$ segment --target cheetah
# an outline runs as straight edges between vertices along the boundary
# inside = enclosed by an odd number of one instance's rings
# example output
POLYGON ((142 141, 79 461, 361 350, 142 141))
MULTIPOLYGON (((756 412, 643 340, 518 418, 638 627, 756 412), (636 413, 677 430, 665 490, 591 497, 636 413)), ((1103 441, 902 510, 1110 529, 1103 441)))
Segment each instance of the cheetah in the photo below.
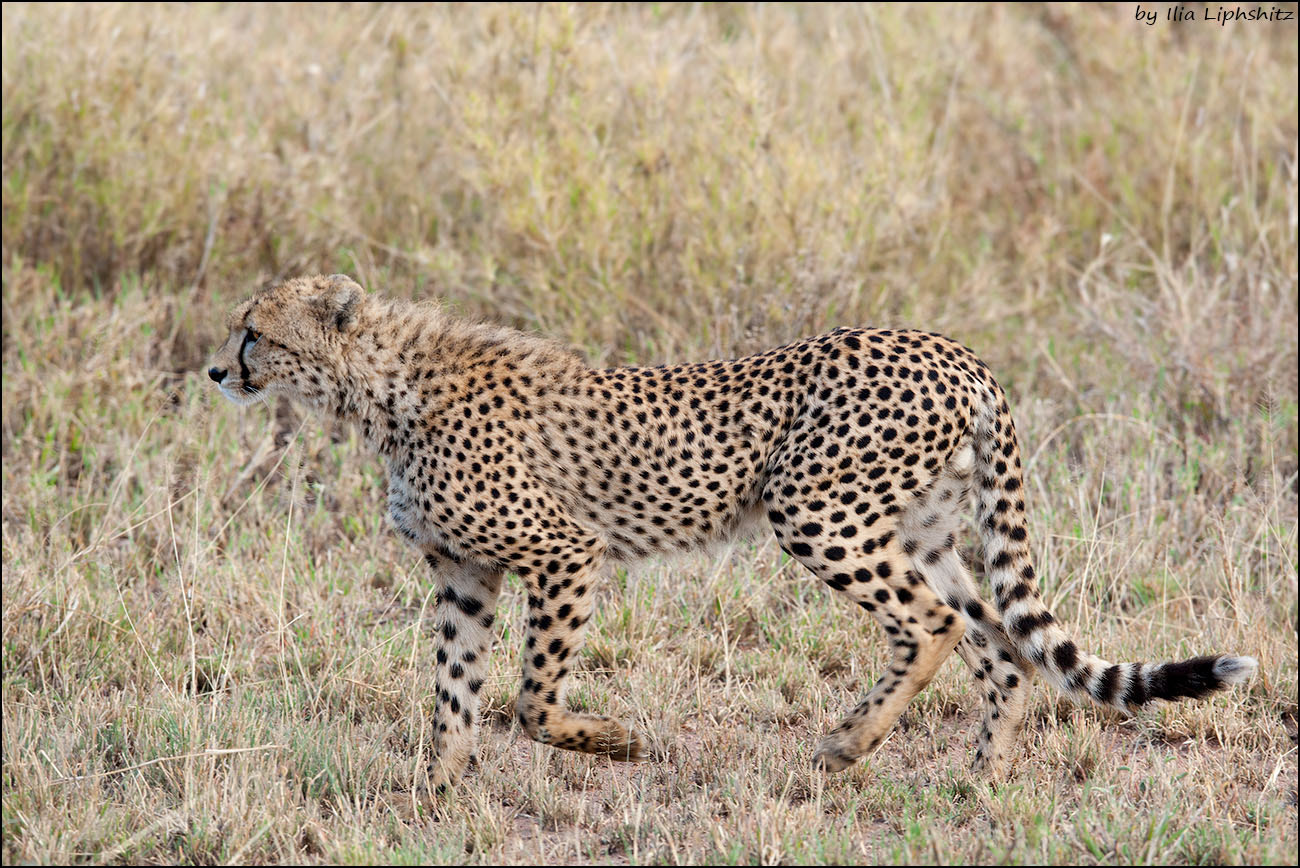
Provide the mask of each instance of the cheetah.
POLYGON ((526 584, 528 614, 517 719, 532 740, 630 762, 649 758, 640 738, 616 719, 568 710, 564 692, 593 609, 595 586, 611 565, 708 545, 766 518, 783 550, 875 618, 889 638, 892 659, 875 686, 815 748, 814 768, 841 771, 874 750, 954 649, 981 685, 983 716, 973 768, 995 777, 1005 772, 1035 670, 1060 690, 1128 711, 1158 699, 1198 698, 1251 677, 1258 665, 1252 657, 1219 655, 1165 663, 1108 663, 1073 642, 1040 598, 1029 542, 1018 441, 1005 395, 984 363, 965 347, 936 333, 846 327, 737 360, 598 370, 558 344, 511 329, 457 320, 434 305, 371 296, 346 275, 299 277, 260 292, 234 308, 208 374, 229 401, 246 406, 279 394, 355 427, 387 466, 391 524, 426 560, 436 582, 436 692, 429 785, 435 792, 458 781, 476 749, 479 706, 503 576, 510 570, 526 584), (995 606, 984 602, 955 547, 967 502, 972 500, 995 606))

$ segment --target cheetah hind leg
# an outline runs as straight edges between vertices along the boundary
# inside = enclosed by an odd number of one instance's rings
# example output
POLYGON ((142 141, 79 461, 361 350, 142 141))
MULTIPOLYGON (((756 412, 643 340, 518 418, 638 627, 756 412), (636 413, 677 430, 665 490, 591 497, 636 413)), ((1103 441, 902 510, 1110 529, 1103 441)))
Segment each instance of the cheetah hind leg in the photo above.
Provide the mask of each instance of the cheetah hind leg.
POLYGON ((899 535, 902 548, 911 558, 914 569, 922 575, 927 585, 950 607, 962 613, 967 629, 956 651, 970 669, 981 691, 984 716, 972 770, 998 778, 1006 771, 1009 756, 1023 720, 1034 667, 1024 660, 1006 633, 997 610, 982 601, 976 585, 955 549, 968 488, 971 456, 968 450, 960 450, 944 473, 928 491, 905 510, 899 518, 899 535))
POLYGON ((955 551, 948 550, 935 563, 927 563, 923 574, 929 584, 960 611, 965 619, 967 628, 957 651, 974 676, 982 695, 983 719, 972 769, 975 773, 985 773, 996 779, 1005 774, 1011 753, 1024 719, 1034 667, 1023 659, 1007 635, 996 611, 980 599, 973 582, 955 551))
POLYGON ((875 602, 878 619, 885 627, 893 647, 893 658, 888 668, 865 698, 819 743, 814 756, 814 766, 829 772, 842 770, 876 749, 892 729, 910 701, 929 684, 939 667, 962 638, 964 625, 959 617, 921 583, 909 587, 901 585, 888 589, 893 593, 911 594, 909 601, 898 608, 881 602, 881 589, 871 592, 871 600, 851 594, 859 604, 875 602))
POLYGON ((840 591, 874 616, 888 635, 893 653, 889 667, 866 697, 817 745, 813 766, 831 772, 842 770, 876 749, 892 728, 910 700, 927 685, 963 635, 963 620, 925 585, 900 547, 891 523, 880 518, 871 529, 875 539, 848 549, 819 528, 816 522, 797 517, 773 525, 782 546, 830 586, 840 591))

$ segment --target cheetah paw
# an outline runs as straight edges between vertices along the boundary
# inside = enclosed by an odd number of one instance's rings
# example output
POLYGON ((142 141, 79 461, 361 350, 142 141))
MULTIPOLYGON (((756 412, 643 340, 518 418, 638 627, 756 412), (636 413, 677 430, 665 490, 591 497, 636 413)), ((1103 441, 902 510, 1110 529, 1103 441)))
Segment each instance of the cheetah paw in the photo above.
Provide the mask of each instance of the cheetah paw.
POLYGON ((851 766, 857 761, 857 757, 850 756, 840 749, 829 746, 821 746, 815 754, 812 763, 814 770, 830 773, 839 772, 851 766))

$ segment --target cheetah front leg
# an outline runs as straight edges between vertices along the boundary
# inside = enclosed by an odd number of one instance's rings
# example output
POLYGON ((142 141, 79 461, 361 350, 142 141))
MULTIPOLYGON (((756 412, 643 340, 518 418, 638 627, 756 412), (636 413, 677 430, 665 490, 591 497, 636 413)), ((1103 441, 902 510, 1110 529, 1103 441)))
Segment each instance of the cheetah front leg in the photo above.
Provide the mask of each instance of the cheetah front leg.
POLYGON ((564 699, 567 676, 575 665, 594 603, 594 581, 599 577, 605 549, 595 540, 576 533, 547 547, 544 554, 513 566, 528 583, 528 626, 524 652, 523 681, 517 704, 518 720, 534 740, 560 748, 604 755, 616 760, 637 761, 647 758, 638 737, 617 721, 605 716, 581 714, 567 710, 564 699))
POLYGON ((428 788, 435 792, 458 781, 476 748, 480 697, 488 665, 488 656, 493 640, 494 612, 502 584, 503 570, 452 558, 447 553, 429 552, 425 556, 434 573, 437 591, 435 618, 438 646, 436 653, 435 685, 436 693, 432 732, 433 759, 428 767, 428 788))

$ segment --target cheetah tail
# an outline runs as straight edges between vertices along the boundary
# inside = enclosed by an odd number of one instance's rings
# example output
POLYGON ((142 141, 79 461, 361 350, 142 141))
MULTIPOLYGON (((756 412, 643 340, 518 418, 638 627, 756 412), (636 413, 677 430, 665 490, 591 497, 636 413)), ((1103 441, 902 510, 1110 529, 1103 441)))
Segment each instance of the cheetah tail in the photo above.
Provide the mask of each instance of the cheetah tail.
POLYGON ((999 389, 978 416, 975 433, 974 500, 988 574, 1007 633, 1023 657, 1036 666, 1053 685, 1066 693, 1085 694, 1098 703, 1128 711, 1156 699, 1198 698, 1250 678, 1259 666, 1256 659, 1246 656, 1217 655, 1196 657, 1180 662, 1112 664, 1081 650, 1059 625, 1039 595, 1029 544, 1017 440, 1005 399, 999 389))

